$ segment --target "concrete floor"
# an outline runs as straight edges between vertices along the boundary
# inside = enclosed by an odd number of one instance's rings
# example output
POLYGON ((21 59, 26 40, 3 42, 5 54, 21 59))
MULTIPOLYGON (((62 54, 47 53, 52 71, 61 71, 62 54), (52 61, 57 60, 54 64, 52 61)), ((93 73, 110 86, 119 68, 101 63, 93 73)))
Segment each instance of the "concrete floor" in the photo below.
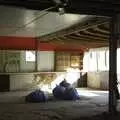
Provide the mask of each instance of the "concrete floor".
POLYGON ((34 120, 56 120, 69 119, 73 119, 85 116, 90 116, 102 113, 103 112, 108 110, 108 105, 107 107, 108 101, 108 92, 106 91, 100 91, 88 89, 77 89, 80 95, 81 95, 81 99, 77 101, 52 101, 45 103, 27 103, 27 105, 24 101, 24 96, 31 92, 30 91, 24 92, 26 91, 20 92, 14 92, 0 93, 0 120, 27 120, 25 119, 34 120))

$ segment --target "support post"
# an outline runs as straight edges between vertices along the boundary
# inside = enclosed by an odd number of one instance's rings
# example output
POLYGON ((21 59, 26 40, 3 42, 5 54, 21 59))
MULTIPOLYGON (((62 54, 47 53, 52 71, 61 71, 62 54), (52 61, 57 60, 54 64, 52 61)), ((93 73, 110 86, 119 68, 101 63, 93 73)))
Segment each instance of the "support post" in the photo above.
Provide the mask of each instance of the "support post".
POLYGON ((117 31, 118 33, 117 29, 118 21, 117 23, 118 18, 117 20, 117 15, 113 16, 112 17, 110 23, 110 32, 109 47, 109 111, 111 114, 115 114, 117 111, 117 107, 116 109, 117 105, 116 91, 117 87, 117 44, 118 36, 117 31))
POLYGON ((35 41, 36 48, 35 51, 35 72, 38 72, 38 51, 39 43, 37 39, 35 41))

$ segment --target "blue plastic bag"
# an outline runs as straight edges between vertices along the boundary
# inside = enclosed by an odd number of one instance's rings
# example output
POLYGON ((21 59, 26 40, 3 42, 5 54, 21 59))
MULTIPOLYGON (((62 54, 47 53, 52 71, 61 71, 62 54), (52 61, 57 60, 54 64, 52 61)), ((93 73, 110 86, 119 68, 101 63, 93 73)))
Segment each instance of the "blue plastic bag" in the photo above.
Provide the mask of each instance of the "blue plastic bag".
POLYGON ((67 100, 76 100, 80 99, 80 98, 76 89, 71 87, 72 88, 66 88, 65 92, 64 93, 64 99, 67 100))
POLYGON ((48 100, 48 96, 42 91, 40 90, 36 90, 32 92, 26 96, 26 102, 44 102, 48 100))
POLYGON ((63 80, 60 84, 60 86, 65 87, 66 88, 71 86, 71 84, 67 82, 65 81, 67 80, 63 80))
POLYGON ((53 94, 55 98, 60 99, 64 99, 64 97, 65 87, 63 87, 59 85, 57 86, 53 89, 53 94))

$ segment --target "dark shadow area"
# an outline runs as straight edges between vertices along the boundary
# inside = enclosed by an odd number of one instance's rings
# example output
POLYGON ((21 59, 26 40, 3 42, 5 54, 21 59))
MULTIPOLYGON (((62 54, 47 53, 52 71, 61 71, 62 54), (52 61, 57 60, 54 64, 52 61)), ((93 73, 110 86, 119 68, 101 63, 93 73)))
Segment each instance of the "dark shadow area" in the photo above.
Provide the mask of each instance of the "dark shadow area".
POLYGON ((79 87, 87 87, 87 73, 84 73, 83 76, 81 72, 80 74, 82 75, 80 75, 80 79, 78 79, 78 84, 77 82, 78 86, 79 87))
POLYGON ((120 113, 119 112, 113 115, 109 113, 104 112, 103 114, 102 112, 102 114, 90 117, 83 117, 76 119, 71 119, 74 120, 119 120, 120 116, 120 113))

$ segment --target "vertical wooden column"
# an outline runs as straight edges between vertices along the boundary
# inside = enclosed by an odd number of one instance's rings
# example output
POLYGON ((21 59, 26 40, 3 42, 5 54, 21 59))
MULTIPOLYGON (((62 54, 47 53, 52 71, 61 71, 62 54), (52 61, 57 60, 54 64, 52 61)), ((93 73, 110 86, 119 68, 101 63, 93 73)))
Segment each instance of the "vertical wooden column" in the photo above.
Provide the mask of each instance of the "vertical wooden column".
POLYGON ((35 43, 36 47, 35 52, 35 72, 38 72, 38 53, 39 41, 36 39, 35 38, 35 43))
POLYGON ((111 17, 110 26, 110 32, 109 47, 109 112, 113 114, 117 112, 117 108, 116 110, 117 104, 116 94, 117 82, 117 44, 118 36, 117 32, 118 32, 117 28, 118 22, 117 22, 118 20, 117 15, 115 15, 111 17))

